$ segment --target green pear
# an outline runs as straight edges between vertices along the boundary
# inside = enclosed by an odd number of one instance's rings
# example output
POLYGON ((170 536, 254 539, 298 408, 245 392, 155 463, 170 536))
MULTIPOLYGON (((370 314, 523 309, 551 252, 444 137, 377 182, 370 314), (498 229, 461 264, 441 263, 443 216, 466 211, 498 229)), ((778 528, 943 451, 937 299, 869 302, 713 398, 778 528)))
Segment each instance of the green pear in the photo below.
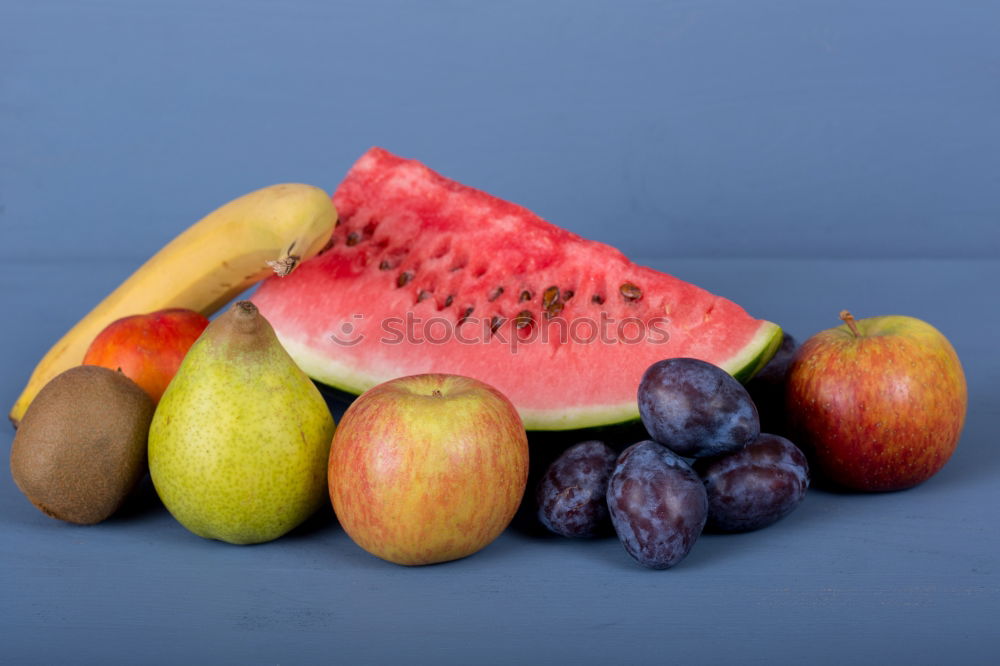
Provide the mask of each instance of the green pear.
POLYGON ((157 407, 149 433, 149 464, 152 481, 164 505, 181 524, 199 536, 239 544, 261 543, 278 538, 304 521, 326 500, 328 455, 336 423, 317 388, 281 346, 270 324, 250 301, 240 301, 209 325, 188 352, 157 407))

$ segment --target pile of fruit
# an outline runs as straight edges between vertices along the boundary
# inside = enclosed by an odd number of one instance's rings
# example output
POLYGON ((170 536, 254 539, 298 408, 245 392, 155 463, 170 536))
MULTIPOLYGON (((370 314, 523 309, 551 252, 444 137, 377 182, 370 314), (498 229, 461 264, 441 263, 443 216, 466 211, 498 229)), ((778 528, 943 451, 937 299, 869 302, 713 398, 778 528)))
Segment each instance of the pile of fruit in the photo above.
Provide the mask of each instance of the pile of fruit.
POLYGON ((733 532, 757 529, 779 520, 802 502, 812 472, 855 490, 880 491, 912 487, 938 472, 953 452, 963 426, 967 397, 961 366, 947 339, 927 323, 908 317, 844 318, 844 325, 819 333, 799 348, 776 324, 753 318, 736 304, 668 275, 631 263, 614 248, 577 237, 519 207, 445 178, 419 163, 374 148, 360 159, 331 198, 316 187, 285 184, 253 192, 211 213, 162 249, 66 334, 41 361, 10 414, 17 430, 11 452, 11 475, 26 497, 46 515, 78 524, 96 524, 116 512, 147 471, 169 513, 196 535, 242 545, 279 539, 328 501, 356 544, 385 560, 410 565, 447 561, 472 554, 493 541, 509 524, 523 499, 528 477, 528 430, 565 430, 642 422, 650 437, 618 452, 598 440, 571 446, 549 467, 536 490, 539 520, 555 533, 576 538, 616 533, 628 553, 643 565, 667 569, 684 559, 704 529, 733 532), (337 426, 314 380, 359 395, 337 426), (209 323, 208 317, 261 279, 258 291, 209 323))

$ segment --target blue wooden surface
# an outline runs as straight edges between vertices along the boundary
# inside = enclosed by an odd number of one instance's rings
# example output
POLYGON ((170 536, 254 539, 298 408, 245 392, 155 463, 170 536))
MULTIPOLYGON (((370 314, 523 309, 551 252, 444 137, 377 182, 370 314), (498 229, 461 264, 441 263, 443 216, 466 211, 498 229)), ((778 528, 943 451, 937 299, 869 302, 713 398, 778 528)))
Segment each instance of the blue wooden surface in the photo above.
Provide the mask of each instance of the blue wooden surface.
MULTIPOLYGON (((66 526, 37 512, 0 472, 0 663, 635 663, 993 663, 999 613, 1000 424, 997 285, 1000 281, 1000 45, 1000 6, 991 2, 719 1, 593 3, 352 1, 147 2, 2 0, 0 15, 0 290, 8 317, 0 330, 0 404, 11 405, 36 360, 65 329, 181 228, 228 199, 271 182, 297 180, 333 188, 356 157, 373 143, 422 160, 446 174, 511 199, 580 234, 615 244, 644 262, 727 296, 801 338, 833 324, 844 306, 859 316, 900 313, 926 318, 950 337, 964 362, 970 385, 970 416, 956 455, 937 477, 910 492, 865 496, 813 491, 795 514, 759 534, 703 537, 683 565, 666 572, 645 571, 632 563, 616 541, 570 542, 514 527, 483 552, 462 561, 415 570, 388 565, 357 549, 326 512, 284 539, 251 548, 201 541, 173 522, 147 486, 124 514, 93 528, 66 526)), ((0 451, 8 452, 13 431, 0 428, 0 451)))

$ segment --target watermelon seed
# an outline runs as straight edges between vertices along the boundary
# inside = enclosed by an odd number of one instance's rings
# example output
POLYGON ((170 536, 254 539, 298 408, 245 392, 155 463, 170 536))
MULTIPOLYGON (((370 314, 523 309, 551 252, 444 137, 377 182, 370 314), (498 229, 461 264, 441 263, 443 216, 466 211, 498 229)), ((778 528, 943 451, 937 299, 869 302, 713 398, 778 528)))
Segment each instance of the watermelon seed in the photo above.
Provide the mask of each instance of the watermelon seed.
POLYGON ((515 318, 514 322, 516 329, 520 330, 528 326, 532 323, 533 319, 532 313, 527 310, 522 310, 515 318))
POLYGON ((523 290, 520 294, 519 298, 519 302, 530 301, 532 297, 532 293, 528 290, 523 290))
POLYGON ((604 297, 599 294, 593 294, 592 298, 591 299, 592 303, 594 303, 600 305, 604 303, 604 297))
POLYGON ((565 290, 562 295, 562 299, 563 301, 567 301, 571 299, 574 295, 575 292, 572 290, 565 290))
POLYGON ((545 314, 547 319, 551 319, 560 314, 564 308, 564 304, 558 301, 553 303, 545 310, 545 314))
POLYGON ((396 283, 397 287, 403 287, 411 280, 413 276, 412 272, 408 271, 403 271, 398 277, 396 283))
POLYGON ((498 286, 492 291, 488 297, 488 301, 491 302, 495 301, 504 291, 504 289, 502 286, 498 286))
POLYGON ((451 272, 455 272, 461 270, 466 267, 464 266, 466 265, 463 261, 452 266, 449 270, 451 272))
POLYGON ((431 296, 431 292, 422 289, 418 292, 417 301, 418 303, 425 300, 431 296))
POLYGON ((355 246, 360 240, 360 235, 357 231, 353 231, 348 234, 346 241, 346 246, 355 246))
POLYGON ((558 302, 560 297, 559 288, 553 285, 545 289, 542 296, 542 307, 546 309, 558 302))
POLYGON ((453 304, 454 297, 453 295, 449 295, 445 300, 444 305, 444 307, 449 307, 453 304))
POLYGON ((640 300, 642 297, 642 292, 640 288, 630 282, 626 282, 621 285, 619 289, 621 294, 626 300, 631 302, 640 300))
POLYGON ((473 312, 474 308, 473 306, 467 306, 462 315, 458 318, 458 324, 461 324, 465 322, 473 312))
POLYGON ((494 315, 491 319, 490 324, 490 329, 491 333, 495 333, 500 327, 504 321, 503 317, 498 315, 494 315))
POLYGON ((379 265, 379 270, 389 270, 395 267, 389 260, 383 259, 379 265))

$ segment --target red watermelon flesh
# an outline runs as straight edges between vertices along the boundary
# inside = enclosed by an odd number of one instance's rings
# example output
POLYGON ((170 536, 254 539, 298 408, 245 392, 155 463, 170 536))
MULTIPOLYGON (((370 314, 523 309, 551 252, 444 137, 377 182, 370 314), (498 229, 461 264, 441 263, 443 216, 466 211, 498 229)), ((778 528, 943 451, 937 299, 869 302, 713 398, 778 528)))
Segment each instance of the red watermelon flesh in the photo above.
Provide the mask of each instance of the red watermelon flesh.
POLYGON ((422 164, 374 147, 358 160, 332 197, 341 218, 328 248, 285 278, 271 277, 252 297, 296 362, 315 380, 356 394, 394 377, 430 372, 456 373, 491 383, 511 399, 529 429, 554 430, 606 425, 638 419, 636 392, 642 374, 654 361, 684 355, 712 362, 745 381, 768 361, 781 341, 780 327, 752 317, 736 304, 669 275, 632 263, 614 247, 588 240, 550 224, 528 210, 443 177, 422 164))

